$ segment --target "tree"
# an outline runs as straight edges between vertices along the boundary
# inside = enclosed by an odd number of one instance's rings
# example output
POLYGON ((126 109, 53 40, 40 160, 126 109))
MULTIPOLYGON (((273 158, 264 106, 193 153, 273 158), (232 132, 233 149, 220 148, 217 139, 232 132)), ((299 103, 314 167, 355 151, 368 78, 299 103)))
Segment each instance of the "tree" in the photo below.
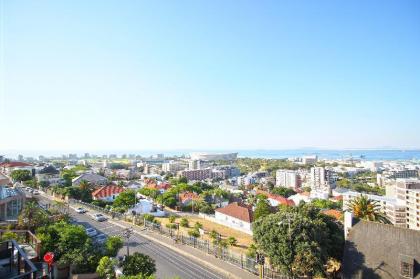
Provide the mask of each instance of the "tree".
POLYGON ((380 210, 380 206, 378 202, 370 199, 364 195, 360 195, 349 202, 348 206, 350 211, 352 211, 355 217, 361 219, 370 221, 374 221, 384 223, 391 223, 388 219, 380 210))
POLYGON ((189 235, 196 238, 200 237, 200 233, 198 229, 194 228, 195 229, 192 229, 188 231, 188 235, 189 235))
POLYGON ((180 226, 183 227, 189 227, 189 223, 188 219, 184 217, 185 218, 181 218, 180 222, 180 226))
POLYGON ((195 227, 198 231, 198 229, 202 229, 203 227, 203 226, 200 222, 196 222, 194 225, 194 229, 195 227))
POLYGON ((335 202, 330 200, 322 199, 313 199, 311 202, 312 205, 321 209, 336 209, 341 210, 342 208, 342 203, 340 202, 335 202))
POLYGON ((267 200, 263 199, 260 199, 257 203, 256 208, 254 214, 254 220, 258 220, 260 218, 268 216, 271 212, 271 208, 267 200))
POLYGON ((237 239, 235 237, 231 236, 229 236, 227 240, 227 243, 231 246, 236 246, 237 244, 237 239))
POLYGON ((117 260, 112 259, 107 256, 105 256, 100 259, 97 269, 96 270, 96 271, 101 278, 106 279, 111 279, 116 278, 114 269, 117 262, 115 261, 117 260))
POLYGON ((156 272, 155 261, 150 257, 146 255, 136 252, 135 253, 125 258, 122 264, 123 270, 123 274, 126 275, 140 275, 138 274, 149 276, 156 272))
POLYGON ((170 215, 169 217, 169 221, 170 223, 174 223, 176 219, 176 216, 174 215, 170 215))
POLYGON ((32 232, 37 228, 41 227, 49 223, 49 219, 47 214, 44 210, 40 208, 36 202, 27 202, 25 205, 18 218, 18 225, 21 227, 26 228, 32 231, 32 232))
POLYGON ((118 236, 110 236, 106 241, 104 246, 105 250, 105 254, 109 256, 113 257, 117 256, 118 252, 123 246, 124 243, 123 242, 122 238, 118 236))
POLYGON ((324 266, 330 258, 341 259, 344 242, 344 237, 343 230, 332 218, 321 213, 319 209, 310 205, 303 204, 296 207, 288 207, 282 208, 279 212, 257 220, 253 225, 253 237, 260 251, 270 258, 270 262, 276 267, 291 276, 312 276, 320 273, 325 274, 324 266))
POLYGON ((80 190, 86 190, 90 188, 90 183, 86 180, 82 180, 79 185, 80 190))
POLYGON ((184 176, 183 176, 179 178, 178 181, 180 183, 188 183, 188 179, 184 176))
POLYGON ((275 194, 280 195, 287 198, 291 196, 296 194, 296 193, 293 189, 284 187, 276 187, 271 190, 271 193, 275 194))
POLYGON ((30 180, 32 177, 31 172, 28 170, 13 170, 11 173, 11 177, 13 181, 18 181, 20 182, 30 180))
POLYGON ((131 190, 129 190, 119 194, 116 198, 113 204, 114 207, 117 207, 122 208, 126 210, 129 208, 134 206, 135 202, 135 192, 131 190))

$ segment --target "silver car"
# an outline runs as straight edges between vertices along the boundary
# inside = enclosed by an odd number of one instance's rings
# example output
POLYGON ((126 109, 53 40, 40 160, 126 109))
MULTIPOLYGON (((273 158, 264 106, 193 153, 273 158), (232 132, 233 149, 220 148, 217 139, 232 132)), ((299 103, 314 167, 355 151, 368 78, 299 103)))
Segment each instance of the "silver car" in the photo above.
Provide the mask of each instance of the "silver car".
POLYGON ((94 213, 96 214, 92 214, 92 218, 97 221, 100 222, 105 221, 107 220, 106 216, 102 215, 104 214, 98 213, 94 213))

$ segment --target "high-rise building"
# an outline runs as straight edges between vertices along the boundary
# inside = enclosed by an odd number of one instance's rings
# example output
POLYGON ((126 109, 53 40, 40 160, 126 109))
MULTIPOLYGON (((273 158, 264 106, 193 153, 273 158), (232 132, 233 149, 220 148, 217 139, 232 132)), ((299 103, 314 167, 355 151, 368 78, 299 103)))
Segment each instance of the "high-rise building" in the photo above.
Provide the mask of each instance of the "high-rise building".
POLYGON ((186 164, 186 163, 178 161, 168 161, 170 162, 163 163, 162 166, 162 171, 166 172, 170 172, 175 173, 179 171, 183 170, 187 167, 186 164))
POLYGON ((406 220, 407 228, 416 230, 420 230, 420 180, 416 179, 398 179, 396 183, 397 201, 398 202, 405 205, 406 213, 406 220))
POLYGON ((327 198, 331 193, 331 189, 335 188, 337 176, 334 172, 323 167, 311 167, 311 183, 310 181, 311 188, 311 195, 315 198, 327 198))
POLYGON ((277 170, 276 173, 276 186, 291 188, 299 188, 301 185, 301 179, 297 171, 291 170, 287 170, 281 169, 283 170, 277 170))
POLYGON ((190 160, 189 163, 189 167, 188 165, 189 170, 199 170, 201 167, 201 161, 199 160, 190 160))

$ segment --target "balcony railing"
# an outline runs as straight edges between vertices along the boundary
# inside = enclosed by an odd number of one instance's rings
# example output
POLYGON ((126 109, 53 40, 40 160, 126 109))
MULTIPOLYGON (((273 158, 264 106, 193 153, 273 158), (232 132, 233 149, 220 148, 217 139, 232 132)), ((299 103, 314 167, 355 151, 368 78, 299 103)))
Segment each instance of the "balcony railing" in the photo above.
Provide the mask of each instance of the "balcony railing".
POLYGON ((15 240, 8 240, 0 243, 0 254, 1 278, 20 279, 33 279, 37 278, 37 272, 38 270, 32 261, 28 257, 23 249, 19 245, 15 240))

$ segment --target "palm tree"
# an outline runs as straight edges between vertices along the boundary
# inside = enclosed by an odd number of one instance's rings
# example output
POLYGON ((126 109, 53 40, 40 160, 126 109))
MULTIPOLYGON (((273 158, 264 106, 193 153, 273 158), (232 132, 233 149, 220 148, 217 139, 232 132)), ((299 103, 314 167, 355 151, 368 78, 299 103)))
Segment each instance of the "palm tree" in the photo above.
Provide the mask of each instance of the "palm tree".
POLYGON ((86 190, 90 187, 90 183, 86 180, 82 180, 79 185, 79 188, 82 190, 86 190))
POLYGON ((364 195, 360 195, 349 202, 348 205, 349 210, 352 211, 355 217, 358 218, 369 221, 374 221, 384 223, 391 223, 388 219, 380 210, 380 206, 378 202, 370 199, 364 195))

